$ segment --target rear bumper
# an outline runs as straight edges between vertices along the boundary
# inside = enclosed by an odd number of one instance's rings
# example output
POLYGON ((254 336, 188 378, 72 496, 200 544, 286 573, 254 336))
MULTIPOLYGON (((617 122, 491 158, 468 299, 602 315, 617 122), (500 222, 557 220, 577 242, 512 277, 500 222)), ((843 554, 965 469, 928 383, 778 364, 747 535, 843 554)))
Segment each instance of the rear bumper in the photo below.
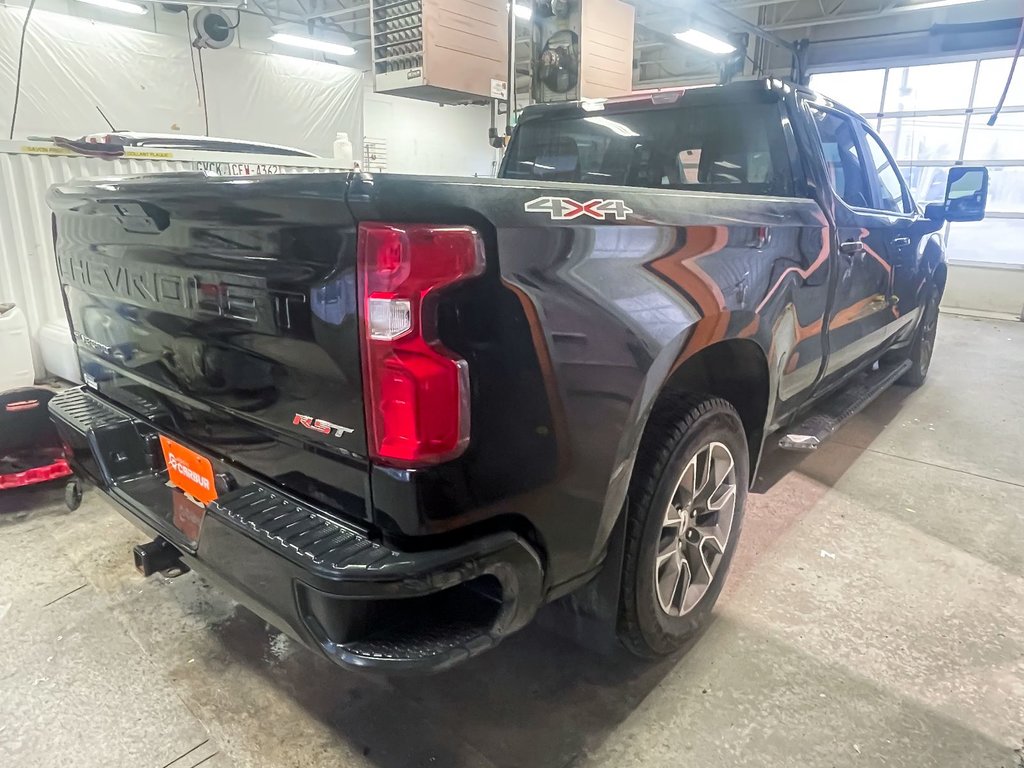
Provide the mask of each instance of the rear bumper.
POLYGON ((159 430, 87 390, 74 388, 52 399, 49 409, 74 467, 109 497, 122 514, 152 536, 166 539, 181 551, 183 561, 272 624, 342 666, 385 671, 439 671, 486 650, 530 621, 543 599, 543 569, 536 552, 521 538, 510 532, 484 537, 449 549, 408 552, 392 549, 352 524, 322 512, 234 466, 211 457, 216 472, 230 477, 233 488, 206 507, 199 536, 193 533, 197 508, 178 491, 167 486, 162 456, 152 448, 159 430))

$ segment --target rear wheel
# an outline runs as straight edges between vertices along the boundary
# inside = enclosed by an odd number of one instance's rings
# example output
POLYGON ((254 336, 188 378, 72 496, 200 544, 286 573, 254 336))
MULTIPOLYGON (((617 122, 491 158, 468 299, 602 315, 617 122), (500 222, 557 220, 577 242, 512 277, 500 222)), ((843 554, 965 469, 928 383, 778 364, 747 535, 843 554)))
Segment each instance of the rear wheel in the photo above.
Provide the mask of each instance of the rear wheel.
POLYGON ((634 653, 647 658, 668 654, 695 638, 709 621, 712 608, 720 593, 740 532, 749 477, 747 444, 741 421, 733 406, 719 398, 687 398, 655 412, 638 454, 631 490, 618 629, 621 642, 634 653))
POLYGON ((911 366, 901 378, 900 383, 914 387, 919 387, 924 383, 929 370, 937 334, 937 328, 939 312, 940 292, 938 286, 933 286, 929 291, 922 310, 922 314, 913 342, 907 352, 907 358, 911 360, 911 366))

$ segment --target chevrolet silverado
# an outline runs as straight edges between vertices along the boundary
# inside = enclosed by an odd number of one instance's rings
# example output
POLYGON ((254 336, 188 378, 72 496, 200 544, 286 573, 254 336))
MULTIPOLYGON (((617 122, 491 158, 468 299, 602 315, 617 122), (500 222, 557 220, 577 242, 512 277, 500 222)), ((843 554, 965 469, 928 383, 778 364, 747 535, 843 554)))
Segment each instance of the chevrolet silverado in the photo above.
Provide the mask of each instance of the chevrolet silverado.
POLYGON ((812 450, 856 411, 896 380, 920 386, 928 372, 946 275, 944 223, 983 217, 988 177, 984 168, 951 168, 945 201, 920 206, 875 130, 857 114, 810 90, 775 79, 526 108, 515 128, 496 179, 341 173, 233 178, 188 173, 70 182, 49 192, 59 276, 86 387, 64 390, 49 405, 75 469, 154 540, 134 551, 142 573, 192 567, 279 628, 344 667, 437 672, 487 649, 528 623, 543 604, 576 592, 613 628, 627 649, 647 658, 671 653, 706 626, 736 547, 751 479, 769 439, 793 450, 812 450))

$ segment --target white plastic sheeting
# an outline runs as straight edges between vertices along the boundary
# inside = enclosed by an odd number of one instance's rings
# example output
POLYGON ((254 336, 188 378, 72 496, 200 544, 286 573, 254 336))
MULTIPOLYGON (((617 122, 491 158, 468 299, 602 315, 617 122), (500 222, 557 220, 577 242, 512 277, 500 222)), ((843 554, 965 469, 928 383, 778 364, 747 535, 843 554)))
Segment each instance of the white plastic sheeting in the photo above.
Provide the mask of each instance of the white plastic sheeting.
POLYGON ((0 302, 14 301, 25 315, 33 345, 33 358, 37 377, 42 377, 45 371, 40 352, 41 331, 50 325, 47 338, 52 338, 52 325, 67 326, 57 275, 52 243, 51 214, 44 200, 47 189, 53 184, 80 177, 110 176, 196 170, 202 165, 223 163, 224 172, 244 173, 248 170, 269 170, 279 172, 325 172, 342 170, 324 159, 189 151, 138 151, 138 155, 162 155, 157 159, 136 156, 130 159, 104 160, 73 155, 50 144, 0 141, 0 302))
POLYGON ((445 106, 387 94, 367 92, 364 104, 364 119, 365 135, 385 144, 386 172, 399 173, 494 177, 499 153, 489 145, 487 137, 490 124, 489 107, 476 105, 445 106))
MULTIPOLYGON (((205 134, 206 129, 201 97, 204 81, 210 135, 295 146, 328 157, 337 132, 347 132, 359 157, 361 151, 363 85, 360 71, 330 64, 236 48, 202 52, 203 77, 198 88, 187 39, 36 10, 29 24, 25 47, 20 103, 14 132, 15 138, 36 135, 76 136, 108 130, 96 108, 100 107, 118 129, 154 133, 205 134)), ((25 13, 24 9, 0 7, 0 139, 9 137, 18 44, 25 13)))

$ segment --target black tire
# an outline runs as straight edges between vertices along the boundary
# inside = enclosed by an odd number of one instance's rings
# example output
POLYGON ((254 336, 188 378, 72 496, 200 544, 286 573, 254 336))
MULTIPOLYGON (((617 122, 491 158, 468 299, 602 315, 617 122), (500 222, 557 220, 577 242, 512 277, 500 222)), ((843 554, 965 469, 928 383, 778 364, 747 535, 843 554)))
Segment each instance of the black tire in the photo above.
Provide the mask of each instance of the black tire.
POLYGON ((930 367, 937 330, 941 293, 938 286, 932 286, 929 290, 923 306, 922 314, 912 344, 907 348, 905 359, 911 360, 911 366, 898 382, 911 387, 920 387, 925 381, 930 367))
POLYGON ((83 489, 81 480, 74 478, 66 483, 64 497, 65 503, 69 511, 76 511, 81 504, 83 497, 83 489))
MULTIPOLYGON (((670 654, 697 637, 709 622, 711 612, 723 586, 741 528, 749 479, 748 450, 744 429, 735 408, 720 398, 688 397, 658 407, 651 418, 639 450, 630 487, 618 625, 619 640, 637 656, 649 658, 670 654), (677 586, 666 590, 655 564, 659 552, 665 553, 675 539, 666 517, 671 503, 678 517, 677 490, 703 451, 720 451, 719 446, 726 446, 735 472, 734 505, 723 553, 714 556, 715 569, 708 581, 691 607, 684 610, 688 590, 684 587, 679 602, 680 615, 669 615, 662 601, 667 594, 676 595, 677 586)), ((684 527, 680 525, 677 547, 685 547, 684 527)), ((689 521, 690 512, 680 516, 689 521)), ((670 606, 676 599, 667 599, 670 606)))

